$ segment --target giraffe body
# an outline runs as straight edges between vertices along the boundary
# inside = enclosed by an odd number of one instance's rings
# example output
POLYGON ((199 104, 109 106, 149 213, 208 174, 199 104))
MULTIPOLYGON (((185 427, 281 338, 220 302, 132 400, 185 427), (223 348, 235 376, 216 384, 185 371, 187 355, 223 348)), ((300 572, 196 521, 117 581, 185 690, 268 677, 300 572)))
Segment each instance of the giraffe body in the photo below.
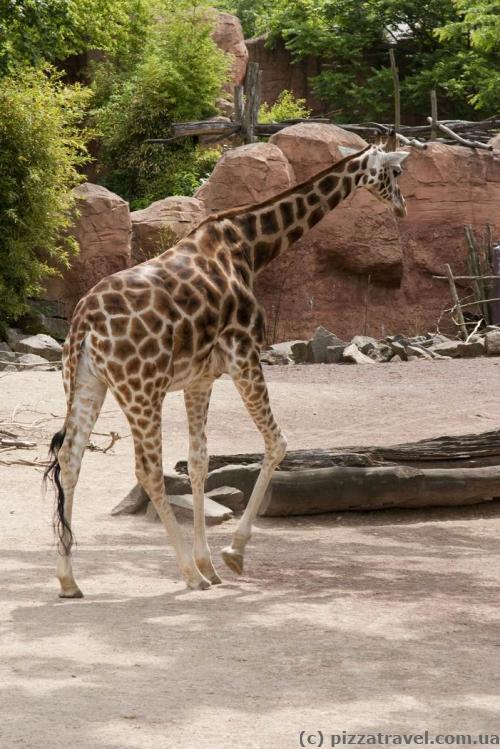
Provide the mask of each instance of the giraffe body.
POLYGON ((103 279, 77 304, 63 354, 63 376, 68 403, 65 428, 53 444, 62 443, 52 467, 62 475, 58 509, 60 538, 57 571, 63 597, 81 597, 71 569, 71 517, 73 494, 78 478, 83 453, 109 387, 129 421, 134 443, 137 478, 155 505, 174 546, 181 571, 190 588, 205 588, 220 581, 212 562, 205 534, 202 491, 209 466, 205 430, 212 383, 223 373, 230 374, 266 445, 260 476, 230 546, 223 551, 224 562, 236 572, 242 572, 244 551, 252 526, 273 471, 286 453, 286 440, 272 414, 259 356, 264 339, 264 317, 253 291, 254 276, 290 246, 357 187, 365 186, 402 216, 406 210, 396 180, 406 153, 385 153, 373 146, 347 157, 307 181, 263 203, 208 217, 184 239, 156 258, 103 279), (161 407, 167 391, 184 390, 190 437, 189 468, 194 504, 194 547, 191 555, 176 521, 164 490, 161 442, 161 407))

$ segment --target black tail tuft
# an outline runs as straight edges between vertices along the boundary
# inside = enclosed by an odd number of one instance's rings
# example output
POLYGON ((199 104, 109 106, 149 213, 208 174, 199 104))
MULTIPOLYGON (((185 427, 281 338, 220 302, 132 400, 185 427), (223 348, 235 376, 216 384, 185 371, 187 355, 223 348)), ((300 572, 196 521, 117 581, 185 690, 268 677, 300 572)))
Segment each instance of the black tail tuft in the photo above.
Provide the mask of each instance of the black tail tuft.
POLYGON ((52 481, 57 493, 57 503, 54 515, 54 528, 57 533, 59 539, 67 554, 69 553, 73 542, 73 536, 70 527, 65 518, 65 498, 63 489, 60 478, 60 466, 58 458, 59 451, 64 441, 66 430, 63 429, 53 435, 49 450, 49 457, 52 459, 44 474, 43 480, 45 485, 48 479, 52 481))

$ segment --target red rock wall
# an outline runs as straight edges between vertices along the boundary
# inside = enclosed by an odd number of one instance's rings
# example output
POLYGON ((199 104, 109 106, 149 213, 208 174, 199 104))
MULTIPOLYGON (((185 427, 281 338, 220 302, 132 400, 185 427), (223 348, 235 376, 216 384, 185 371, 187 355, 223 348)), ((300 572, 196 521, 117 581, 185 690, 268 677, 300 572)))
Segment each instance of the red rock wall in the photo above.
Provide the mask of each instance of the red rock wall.
POLYGON ((290 54, 281 41, 276 41, 271 49, 266 46, 266 35, 245 40, 249 55, 249 62, 257 62, 262 70, 262 101, 273 104, 284 89, 292 91, 297 98, 305 99, 315 115, 323 112, 324 108, 313 93, 310 78, 319 74, 321 70, 321 64, 317 57, 307 57, 293 64, 290 54))
MULTIPOLYGON (((408 218, 396 221, 388 213, 377 229, 369 204, 359 205, 361 194, 355 194, 297 243, 289 254, 275 261, 257 280, 257 293, 267 311, 269 332, 279 339, 308 337, 318 325, 323 324, 341 337, 348 338, 357 333, 379 336, 395 333, 418 334, 434 328, 442 310, 450 305, 447 283, 432 278, 433 274, 444 275, 445 264, 449 262, 455 274, 466 274, 467 248, 463 226, 469 223, 481 234, 487 222, 492 225, 494 238, 500 238, 500 154, 433 144, 425 151, 412 150, 400 183, 408 205, 408 218), (382 273, 374 273, 374 257, 378 255, 395 264, 399 254, 401 259, 400 286, 395 273, 392 281, 382 273), (373 275, 368 286, 368 271, 373 275)), ((463 286, 460 295, 468 293, 463 286)))

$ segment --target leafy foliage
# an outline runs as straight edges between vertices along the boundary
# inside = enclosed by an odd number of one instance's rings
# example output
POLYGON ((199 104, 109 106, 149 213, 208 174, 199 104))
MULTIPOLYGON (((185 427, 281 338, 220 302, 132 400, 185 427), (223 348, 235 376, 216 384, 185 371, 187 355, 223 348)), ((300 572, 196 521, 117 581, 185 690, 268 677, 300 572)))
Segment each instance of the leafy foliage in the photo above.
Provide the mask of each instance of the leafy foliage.
POLYGON ((274 3, 263 0, 217 0, 212 4, 218 9, 235 15, 240 19, 245 37, 249 38, 268 31, 267 23, 274 3))
POLYGON ((141 58, 129 77, 125 80, 118 78, 112 85, 109 97, 95 112, 97 126, 102 136, 103 147, 100 155, 104 163, 103 179, 106 185, 131 201, 154 200, 165 196, 164 190, 192 191, 194 182, 181 188, 181 182, 187 178, 186 162, 189 152, 193 152, 193 173, 198 180, 205 167, 197 167, 201 157, 188 143, 169 147, 145 143, 148 138, 170 137, 171 122, 194 119, 202 119, 215 113, 214 103, 226 78, 228 67, 228 59, 212 40, 213 19, 206 5, 195 0, 172 1, 167 4, 168 15, 155 25, 141 58), (174 178, 169 172, 181 163, 180 173, 174 178))
POLYGON ((391 83, 387 48, 389 43, 396 43, 396 53, 401 79, 401 100, 404 108, 412 112, 429 110, 429 92, 432 87, 438 89, 441 116, 473 116, 473 106, 483 114, 493 114, 500 106, 500 90, 495 80, 500 61, 498 38, 498 14, 490 0, 398 0, 275 0, 269 24, 272 38, 280 37, 296 58, 314 54, 325 60, 324 70, 314 79, 315 90, 341 121, 357 121, 376 118, 392 118, 391 83))
POLYGON ((85 159, 85 137, 79 125, 89 94, 80 87, 69 87, 62 84, 56 75, 30 69, 25 69, 0 81, 0 231, 0 320, 13 320, 25 311, 27 297, 36 295, 44 278, 57 272, 54 266, 67 264, 69 256, 75 249, 72 240, 64 235, 64 230, 70 225, 73 202, 70 189, 81 180, 76 169, 85 159))
POLYGON ((19 64, 37 67, 46 62, 56 63, 89 50, 98 49, 119 56, 134 54, 149 18, 149 0, 0 0, 0 73, 11 71, 19 64))
POLYGON ((310 117, 311 111, 306 105, 305 99, 295 98, 292 92, 284 89, 279 96, 276 102, 271 106, 264 102, 259 109, 259 121, 263 123, 280 122, 293 119, 306 118, 310 117))

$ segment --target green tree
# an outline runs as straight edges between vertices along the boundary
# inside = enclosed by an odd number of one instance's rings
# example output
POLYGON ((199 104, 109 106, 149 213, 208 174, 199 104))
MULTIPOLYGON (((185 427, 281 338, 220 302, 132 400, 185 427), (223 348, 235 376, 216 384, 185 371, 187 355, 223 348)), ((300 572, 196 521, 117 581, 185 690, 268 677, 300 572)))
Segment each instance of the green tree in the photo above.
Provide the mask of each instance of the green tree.
POLYGON ((56 75, 30 69, 25 69, 0 80, 0 321, 6 322, 18 317, 26 310, 28 297, 38 295, 44 278, 57 272, 57 268, 65 265, 75 248, 74 242, 64 234, 71 223, 72 198, 70 189, 81 180, 77 169, 86 160, 85 134, 79 125, 90 94, 79 87, 63 85, 56 75))
POLYGON ((96 49, 118 56, 133 54, 139 49, 139 42, 149 20, 150 0, 0 0, 0 74, 12 71, 18 64, 38 67, 45 63, 58 63, 71 56, 96 49))
MULTIPOLYGON (((214 103, 226 78, 229 65, 227 57, 214 43, 211 36, 215 20, 206 3, 195 0, 171 1, 164 6, 164 17, 160 17, 151 33, 140 61, 127 79, 115 81, 108 99, 95 112, 97 126, 101 134, 103 146, 100 155, 104 163, 103 180, 108 187, 138 205, 165 196, 171 188, 172 172, 178 167, 186 171, 186 163, 193 152, 191 143, 182 143, 168 147, 145 143, 148 138, 170 137, 172 121, 202 119, 215 113, 214 103)), ((199 177, 204 173, 204 166, 200 166, 199 177)))
MULTIPOLYGON (((315 90, 341 121, 381 118, 392 119, 392 86, 388 60, 388 44, 395 44, 401 79, 401 97, 403 110, 428 112, 429 107, 429 90, 434 87, 439 90, 441 116, 472 116, 474 106, 484 114, 492 114, 500 105, 500 90, 493 91, 488 77, 500 63, 498 44, 494 44, 495 12, 480 18, 474 10, 475 0, 328 0, 275 0, 270 21, 271 38, 281 37, 296 59, 311 54, 325 59, 324 69, 314 80, 315 90), (473 32, 463 33, 463 24, 471 23, 470 14, 474 16, 476 25, 473 32), (488 41, 481 47, 472 43, 472 34, 488 41), (469 6, 469 22, 464 6, 469 6)), ((479 0, 487 7, 488 0, 479 0)))

